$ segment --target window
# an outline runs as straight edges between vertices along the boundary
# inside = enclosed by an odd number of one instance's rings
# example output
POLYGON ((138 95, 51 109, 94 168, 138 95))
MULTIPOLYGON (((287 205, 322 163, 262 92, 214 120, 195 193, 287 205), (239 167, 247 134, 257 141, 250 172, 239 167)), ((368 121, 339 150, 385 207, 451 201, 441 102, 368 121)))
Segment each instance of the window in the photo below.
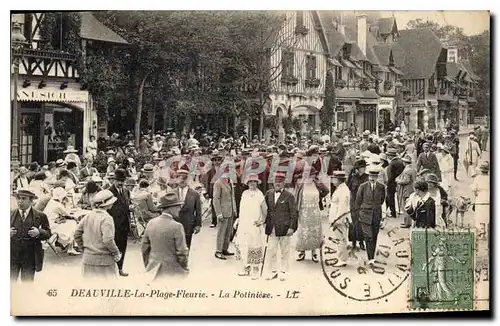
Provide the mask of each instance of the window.
POLYGON ((390 73, 389 72, 385 72, 384 75, 384 80, 386 81, 390 81, 390 73))
POLYGON ((342 78, 342 67, 336 66, 335 69, 335 80, 341 80, 342 78))
POLYGON ((301 27, 304 26, 304 16, 303 11, 297 11, 296 14, 296 25, 297 27, 301 27))
POLYGON ((282 73, 283 77, 293 77, 294 73, 294 53, 290 51, 283 51, 282 56, 283 56, 282 61, 282 73))
POLYGON ((312 55, 307 55, 306 58, 306 79, 315 79, 316 77, 316 57, 312 55))

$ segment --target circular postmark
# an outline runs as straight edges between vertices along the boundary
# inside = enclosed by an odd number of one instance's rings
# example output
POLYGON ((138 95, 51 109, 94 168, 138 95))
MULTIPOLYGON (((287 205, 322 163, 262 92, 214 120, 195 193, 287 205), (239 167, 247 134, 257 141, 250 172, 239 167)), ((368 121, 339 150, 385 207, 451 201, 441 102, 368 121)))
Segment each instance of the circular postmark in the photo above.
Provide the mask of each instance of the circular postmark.
POLYGON ((409 277, 410 267, 410 234, 409 229, 400 227, 401 219, 390 219, 384 229, 379 231, 375 251, 373 264, 368 264, 367 252, 362 250, 355 252, 350 249, 345 266, 341 266, 345 251, 346 241, 348 244, 348 228, 345 222, 345 218, 340 217, 326 230, 321 252, 321 261, 323 273, 328 282, 334 290, 343 296, 356 301, 370 301, 379 300, 396 291, 409 277))

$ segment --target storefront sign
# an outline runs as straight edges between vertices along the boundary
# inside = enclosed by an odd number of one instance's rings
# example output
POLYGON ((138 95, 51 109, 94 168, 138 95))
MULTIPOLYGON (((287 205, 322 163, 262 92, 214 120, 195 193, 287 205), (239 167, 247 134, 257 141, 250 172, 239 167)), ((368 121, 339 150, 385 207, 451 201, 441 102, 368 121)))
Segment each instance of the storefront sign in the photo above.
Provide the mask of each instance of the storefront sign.
POLYGON ((392 99, 379 99, 378 102, 378 107, 379 111, 381 109, 392 110, 394 105, 394 100, 392 99))
POLYGON ((411 108, 425 108, 425 104, 423 103, 405 103, 407 104, 403 105, 404 107, 411 108))
POLYGON ((347 105, 343 104, 345 105, 337 105, 335 110, 337 111, 335 112, 349 112, 353 110, 353 106, 351 105, 347 105))
POLYGON ((378 100, 377 99, 369 100, 364 100, 360 99, 359 102, 359 104, 366 105, 376 105, 378 104, 378 100))
POLYGON ((19 101, 40 101, 45 102, 49 101, 56 102, 87 102, 89 96, 87 91, 77 91, 69 90, 69 91, 50 89, 44 89, 26 90, 19 90, 17 95, 19 101))

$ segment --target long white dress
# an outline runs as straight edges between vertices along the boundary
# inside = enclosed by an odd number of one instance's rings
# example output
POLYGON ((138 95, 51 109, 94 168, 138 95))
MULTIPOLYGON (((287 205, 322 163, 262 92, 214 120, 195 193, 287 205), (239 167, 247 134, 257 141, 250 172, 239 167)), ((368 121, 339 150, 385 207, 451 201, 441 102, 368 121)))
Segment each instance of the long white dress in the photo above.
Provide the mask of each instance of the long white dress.
POLYGON ((314 250, 320 248, 323 240, 322 229, 322 215, 319 209, 319 192, 315 184, 312 180, 304 181, 301 204, 299 210, 296 250, 301 251, 314 250))
POLYGON ((43 212, 47 216, 49 223, 50 228, 52 233, 58 234, 59 238, 58 242, 65 246, 69 244, 73 241, 74 237, 74 233, 77 226, 77 222, 73 220, 67 220, 63 223, 54 223, 60 216, 69 216, 70 214, 62 203, 55 200, 51 199, 48 203, 43 212))
POLYGON ((247 189, 242 194, 240 206, 240 211, 237 230, 234 242, 240 254, 237 258, 241 259, 244 266, 253 265, 257 265, 262 262, 263 252, 263 226, 256 227, 253 222, 259 221, 263 222, 264 218, 262 215, 261 205, 265 204, 265 199, 263 193, 258 189, 253 190, 247 189))

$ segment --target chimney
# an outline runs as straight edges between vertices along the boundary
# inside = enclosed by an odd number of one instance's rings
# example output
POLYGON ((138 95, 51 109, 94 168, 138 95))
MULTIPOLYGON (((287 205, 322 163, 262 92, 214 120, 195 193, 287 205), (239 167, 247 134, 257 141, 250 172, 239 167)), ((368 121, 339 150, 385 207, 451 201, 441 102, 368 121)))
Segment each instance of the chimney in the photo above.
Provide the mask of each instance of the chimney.
POLYGON ((367 16, 365 15, 358 15, 357 18, 357 42, 359 47, 365 56, 366 56, 367 50, 366 52, 367 44, 367 16))

